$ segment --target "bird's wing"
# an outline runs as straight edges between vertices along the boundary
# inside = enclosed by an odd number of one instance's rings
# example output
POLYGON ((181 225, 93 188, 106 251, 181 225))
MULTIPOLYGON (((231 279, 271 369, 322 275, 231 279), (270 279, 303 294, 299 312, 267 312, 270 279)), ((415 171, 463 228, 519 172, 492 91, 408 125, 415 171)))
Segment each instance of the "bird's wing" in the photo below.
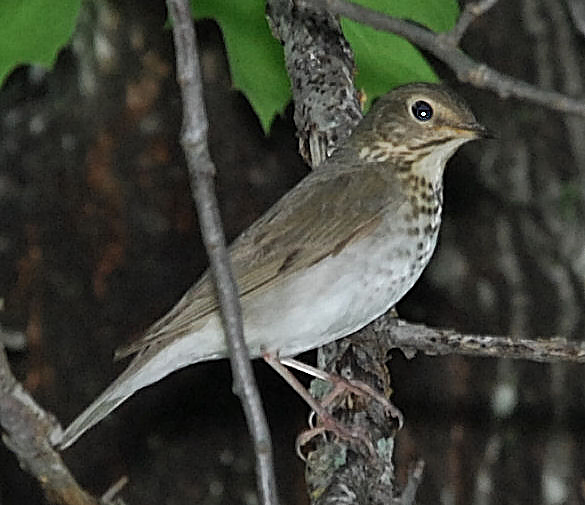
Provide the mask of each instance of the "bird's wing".
MULTIPOLYGON (((241 297, 253 296, 257 292, 285 279, 296 272, 340 251, 348 243, 357 239, 380 219, 382 211, 392 212, 405 202, 396 180, 392 181, 387 169, 373 165, 360 173, 358 169, 332 167, 328 174, 325 167, 309 175, 236 240, 230 248, 232 264, 241 297)), ((56 435, 60 449, 66 448, 138 390, 155 382, 172 372, 206 357, 219 355, 213 339, 195 344, 189 337, 205 320, 205 316, 218 308, 211 277, 206 273, 184 296, 168 314, 152 326, 143 339, 129 347, 124 353, 139 352, 124 372, 86 409, 77 417, 63 433, 56 435), (200 357, 195 356, 193 347, 200 353, 200 357)))
MULTIPOLYGON (((390 211, 403 203, 405 198, 399 189, 397 180, 388 168, 374 163, 367 167, 323 167, 311 173, 234 241, 229 250, 234 274, 241 299, 253 295, 332 254, 336 254, 347 244, 358 238, 371 227, 377 224, 383 210, 390 211)), ((208 270, 200 279, 167 314, 153 325, 140 340, 118 351, 115 356, 119 358, 139 351, 153 343, 181 337, 196 330, 204 318, 218 308, 215 289, 208 270)))

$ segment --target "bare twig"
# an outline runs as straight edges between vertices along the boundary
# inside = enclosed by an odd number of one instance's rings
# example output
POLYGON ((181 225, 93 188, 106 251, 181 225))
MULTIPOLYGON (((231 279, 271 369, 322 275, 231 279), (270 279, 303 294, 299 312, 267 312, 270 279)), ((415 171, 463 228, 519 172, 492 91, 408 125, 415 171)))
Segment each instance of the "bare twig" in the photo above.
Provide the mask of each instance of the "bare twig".
POLYGON ((65 505, 98 505, 99 501, 83 490, 77 483, 65 465, 61 457, 53 448, 49 438, 50 433, 55 429, 56 422, 52 416, 43 410, 16 380, 12 374, 3 347, 0 343, 0 424, 5 432, 3 442, 17 457, 21 465, 39 481, 49 502, 65 505))
POLYGON ((500 73, 484 64, 478 63, 462 51, 449 42, 450 38, 444 34, 438 34, 411 22, 386 15, 377 11, 342 0, 296 0, 299 4, 327 10, 333 13, 372 27, 377 30, 390 32, 401 36, 417 46, 429 52, 449 66, 455 73, 460 81, 469 83, 479 88, 484 88, 496 92, 502 98, 514 97, 528 100, 560 112, 585 115, 585 101, 576 99, 557 92, 544 90, 518 79, 500 73))
POLYGON ((563 338, 545 338, 539 339, 486 335, 463 334, 449 329, 441 329, 431 328, 421 324, 413 324, 401 319, 395 319, 391 317, 382 317, 370 324, 367 328, 381 338, 386 340, 388 348, 398 347, 403 350, 408 357, 412 356, 414 351, 421 351, 431 355, 457 354, 478 357, 521 359, 539 362, 568 362, 585 363, 585 343, 577 341, 568 341, 563 338))
POLYGON ((199 60, 195 39, 195 33, 188 0, 168 0, 167 4, 172 20, 177 63, 177 78, 182 91, 183 105, 183 128, 181 140, 188 166, 203 239, 210 261, 210 268, 215 281, 222 319, 230 355, 235 393, 240 397, 254 444, 260 503, 273 505, 277 504, 277 496, 273 465, 272 446, 269 432, 259 393, 255 381, 243 335, 241 310, 226 246, 214 188, 215 167, 211 159, 207 145, 207 121, 203 99, 199 60))
POLYGON ((448 34, 448 36, 453 46, 457 46, 470 25, 476 18, 482 15, 494 6, 498 0, 477 0, 479 1, 467 3, 455 26, 448 34))
MULTIPOLYGON (((127 476, 123 476, 111 486, 101 497, 101 501, 106 504, 115 503, 116 497, 121 491, 129 482, 129 478, 127 476)), ((118 498, 118 504, 120 501, 118 498)))

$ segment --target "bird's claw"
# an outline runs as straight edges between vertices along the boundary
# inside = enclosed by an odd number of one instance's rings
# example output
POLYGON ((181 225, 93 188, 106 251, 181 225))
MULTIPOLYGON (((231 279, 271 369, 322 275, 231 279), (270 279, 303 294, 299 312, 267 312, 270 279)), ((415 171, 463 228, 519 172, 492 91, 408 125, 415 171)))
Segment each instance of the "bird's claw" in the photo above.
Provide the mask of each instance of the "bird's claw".
POLYGON ((357 442, 363 446, 371 458, 376 457, 376 451, 370 437, 365 430, 358 428, 352 430, 342 423, 338 421, 332 416, 325 416, 325 418, 320 418, 321 425, 314 427, 304 431, 297 437, 295 444, 296 451, 299 457, 306 462, 306 458, 301 449, 314 438, 320 435, 325 436, 326 432, 331 432, 338 438, 353 444, 357 442))
POLYGON ((333 383, 333 390, 325 396, 321 402, 324 407, 328 406, 338 397, 342 394, 348 392, 355 395, 372 399, 382 405, 387 415, 389 415, 393 418, 398 420, 398 429, 400 430, 404 423, 404 417, 402 413, 390 400, 363 381, 354 379, 347 379, 331 373, 329 380, 333 383))

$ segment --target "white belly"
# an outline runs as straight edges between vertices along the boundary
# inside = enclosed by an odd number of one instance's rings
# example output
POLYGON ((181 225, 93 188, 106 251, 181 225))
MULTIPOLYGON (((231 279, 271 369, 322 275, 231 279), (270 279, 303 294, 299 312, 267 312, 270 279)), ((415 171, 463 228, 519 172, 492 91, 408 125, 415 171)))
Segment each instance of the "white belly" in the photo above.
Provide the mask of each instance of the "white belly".
POLYGON ((272 287, 269 291, 243 301, 244 331, 251 355, 258 356, 264 351, 278 352, 283 356, 290 356, 322 345, 355 332, 385 312, 402 298, 417 280, 424 267, 412 268, 418 254, 425 253, 425 266, 436 244, 436 235, 424 239, 424 252, 417 248, 417 241, 403 233, 399 239, 392 239, 392 234, 386 229, 368 239, 368 243, 360 242, 352 244, 336 256, 328 257, 305 271, 291 276, 287 282, 272 287))
MULTIPOLYGON (((396 216, 391 216, 369 239, 351 243, 337 255, 328 257, 304 271, 293 274, 284 281, 273 285, 267 290, 248 295, 241 300, 245 339, 252 357, 260 357, 264 351, 278 353, 283 357, 295 355, 320 346, 357 331, 396 304, 416 282, 433 251, 436 243, 437 233, 430 235, 423 233, 425 223, 411 223, 419 232, 417 236, 396 230, 396 216)), ((168 356, 162 361, 181 361, 183 366, 197 361, 227 357, 227 350, 219 314, 210 315, 206 324, 194 333, 177 340, 160 353, 168 356)), ((436 218, 437 230, 440 214, 436 218)))

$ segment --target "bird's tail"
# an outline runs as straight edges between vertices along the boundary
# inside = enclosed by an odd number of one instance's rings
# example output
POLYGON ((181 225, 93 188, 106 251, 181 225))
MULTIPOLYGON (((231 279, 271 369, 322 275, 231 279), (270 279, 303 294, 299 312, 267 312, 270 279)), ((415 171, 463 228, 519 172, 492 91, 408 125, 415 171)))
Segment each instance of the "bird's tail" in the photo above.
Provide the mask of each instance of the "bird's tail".
POLYGON ((200 361, 214 359, 225 356, 223 339, 221 331, 212 336, 193 334, 167 341, 156 342, 140 351, 133 359, 128 367, 104 392, 71 423, 61 435, 53 435, 53 441, 58 448, 64 449, 70 446, 84 433, 99 422, 138 390, 156 382, 176 370, 200 361))

